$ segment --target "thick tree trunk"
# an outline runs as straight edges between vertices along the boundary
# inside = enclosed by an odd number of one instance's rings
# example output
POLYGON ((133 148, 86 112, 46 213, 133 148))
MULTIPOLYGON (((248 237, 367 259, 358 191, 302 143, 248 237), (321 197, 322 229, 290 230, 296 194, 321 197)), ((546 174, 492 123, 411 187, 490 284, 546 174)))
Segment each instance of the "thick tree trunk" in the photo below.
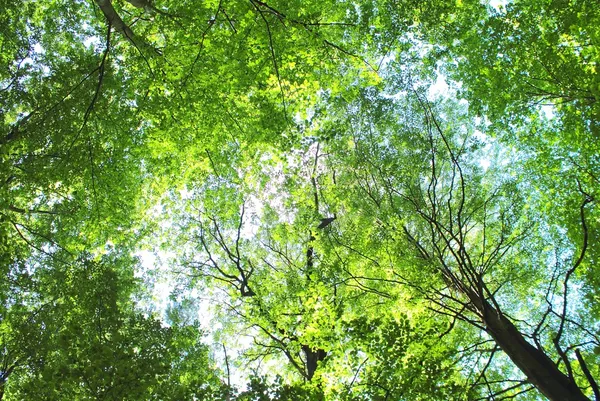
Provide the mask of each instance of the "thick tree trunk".
POLYGON ((591 401, 584 395, 579 387, 569 377, 559 370, 556 364, 541 350, 535 347, 526 340, 523 335, 510 320, 500 313, 485 300, 482 304, 479 299, 475 306, 483 312, 483 322, 486 326, 486 330, 493 338, 498 345, 527 377, 534 386, 551 401, 591 401))
POLYGON ((305 355, 306 361, 306 374, 307 380, 311 380, 316 372, 318 365, 318 361, 323 361, 327 354, 325 350, 319 349, 315 349, 317 350, 311 348, 307 345, 303 345, 302 349, 305 355))

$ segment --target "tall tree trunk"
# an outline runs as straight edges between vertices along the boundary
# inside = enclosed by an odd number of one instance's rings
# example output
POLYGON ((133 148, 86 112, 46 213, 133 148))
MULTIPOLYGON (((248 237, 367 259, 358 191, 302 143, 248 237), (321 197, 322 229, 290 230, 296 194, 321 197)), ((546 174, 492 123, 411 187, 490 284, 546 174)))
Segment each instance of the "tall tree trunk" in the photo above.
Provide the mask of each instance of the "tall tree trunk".
POLYGON ((475 305, 482 313, 487 333, 491 335, 498 345, 521 371, 525 374, 530 382, 534 386, 551 401, 591 401, 582 392, 575 382, 562 372, 546 353, 530 344, 513 323, 487 301, 483 301, 473 293, 469 295, 475 305))

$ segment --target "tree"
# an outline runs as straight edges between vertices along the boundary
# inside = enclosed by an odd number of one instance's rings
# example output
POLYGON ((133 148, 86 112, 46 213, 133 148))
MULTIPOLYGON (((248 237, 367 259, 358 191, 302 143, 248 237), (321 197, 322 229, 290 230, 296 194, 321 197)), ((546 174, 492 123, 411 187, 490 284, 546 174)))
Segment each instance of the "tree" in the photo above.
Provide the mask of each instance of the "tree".
MULTIPOLYGON (((324 301, 318 294, 325 291, 323 295, 332 308, 336 309, 336 293, 322 287, 323 282, 313 283, 318 275, 315 266, 313 242, 315 238, 311 230, 304 237, 282 232, 278 233, 287 237, 282 242, 276 233, 260 235, 260 247, 253 246, 252 242, 243 232, 247 224, 246 201, 242 200, 239 206, 239 213, 235 213, 226 202, 238 203, 240 198, 230 192, 239 188, 233 181, 230 189, 225 192, 231 199, 220 199, 219 206, 205 205, 206 210, 192 208, 194 215, 184 217, 185 231, 190 236, 185 245, 190 250, 180 271, 193 278, 192 282, 199 280, 208 280, 222 283, 232 299, 227 301, 229 312, 257 330, 265 339, 264 344, 257 333, 253 341, 263 350, 255 358, 264 357, 276 351, 281 352, 293 368, 303 379, 310 381, 316 373, 318 364, 322 364, 327 355, 324 344, 314 344, 319 341, 307 332, 319 313, 314 302, 324 301), (274 288, 275 281, 281 286, 278 290, 274 288), (228 213, 218 216, 218 211, 228 213)), ((324 315, 320 324, 327 325, 332 316, 324 315)), ((212 194, 212 203, 219 198, 219 194, 212 194)), ((333 309, 329 313, 337 314, 333 309)), ((315 191, 315 199, 319 198, 315 191)))
MULTIPOLYGON (((297 192, 289 205, 268 189, 281 184, 261 180, 262 174, 272 175, 273 171, 264 172, 267 162, 255 170, 251 168, 242 173, 228 169, 226 163, 213 165, 216 172, 201 188, 195 188, 183 197, 173 196, 175 216, 169 218, 180 222, 166 234, 174 242, 168 242, 167 249, 177 249, 184 254, 176 259, 175 272, 185 278, 183 285, 199 289, 203 297, 211 287, 215 293, 213 302, 221 307, 220 323, 237 338, 244 334, 252 339, 253 345, 245 354, 242 363, 254 360, 287 364, 294 377, 304 381, 302 388, 309 389, 313 397, 333 397, 343 399, 407 396, 441 399, 468 392, 461 378, 458 352, 447 344, 440 343, 435 327, 436 319, 423 316, 414 320, 394 308, 398 301, 398 295, 372 285, 363 285, 347 271, 356 261, 343 260, 345 251, 330 246, 330 233, 336 232, 334 219, 328 227, 318 228, 321 222, 320 216, 332 211, 321 185, 323 164, 318 160, 325 156, 312 144, 310 154, 301 156, 306 164, 290 168, 287 186, 297 192), (250 222, 260 218, 262 223, 254 233, 250 222), (217 180, 222 184, 217 187, 212 184, 217 180), (240 198, 247 195, 252 201, 240 198)), ((449 324, 444 317, 436 323, 449 324)), ((282 166, 275 162, 270 166, 275 169, 282 166)))
POLYGON ((221 385, 211 368, 207 348, 200 344, 201 332, 197 326, 176 324, 166 328, 155 316, 148 316, 135 308, 131 298, 135 285, 130 264, 135 262, 121 255, 109 254, 99 260, 87 259, 67 268, 56 266, 44 272, 38 271, 32 279, 36 293, 8 308, 2 320, 3 372, 3 383, 1 395, 9 399, 41 398, 46 399, 62 399, 66 396, 72 399, 177 399, 183 395, 206 396, 219 393, 221 385))
MULTIPOLYGON (((356 166, 343 176, 338 175, 337 184, 350 187, 341 198, 360 195, 371 205, 361 209, 385 229, 388 240, 376 245, 376 251, 362 246, 357 250, 370 260, 389 259, 390 270, 386 279, 375 265, 367 280, 387 280, 410 288, 435 311, 463 321, 485 332, 527 378, 522 384, 530 383, 549 399, 588 399, 581 388, 589 388, 597 395, 598 387, 581 355, 576 344, 596 344, 597 338, 593 332, 586 330, 586 324, 573 315, 569 303, 570 281, 586 258, 589 235, 587 217, 593 198, 580 184, 579 189, 580 244, 556 241, 553 258, 545 248, 553 239, 543 224, 549 220, 540 215, 525 212, 526 199, 520 187, 524 182, 514 182, 509 175, 487 171, 484 177, 473 158, 478 144, 470 142, 471 132, 454 128, 461 126, 460 116, 445 108, 438 112, 448 118, 448 128, 435 113, 434 108, 416 93, 414 103, 421 108, 423 122, 401 117, 395 126, 386 122, 378 127, 369 120, 357 129, 351 158, 333 167, 338 173, 345 166, 356 166), (522 307, 538 296, 543 312, 537 314, 522 307), (523 288, 518 278, 527 277, 529 289, 523 288), (556 266, 550 271, 539 267, 553 262, 556 266), (565 336, 566 326, 571 334, 565 336), (405 140, 410 137, 413 145, 405 140)), ((481 374, 494 363, 488 362, 481 374)))

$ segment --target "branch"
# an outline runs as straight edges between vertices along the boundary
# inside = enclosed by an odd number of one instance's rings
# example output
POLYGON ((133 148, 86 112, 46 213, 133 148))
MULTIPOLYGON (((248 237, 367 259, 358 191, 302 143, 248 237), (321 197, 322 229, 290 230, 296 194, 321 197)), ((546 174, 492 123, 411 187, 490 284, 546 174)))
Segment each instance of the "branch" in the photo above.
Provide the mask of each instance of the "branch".
POLYGON ((159 55, 161 54, 158 50, 151 46, 142 39, 138 37, 122 19, 113 7, 111 0, 94 0, 105 16, 108 22, 109 28, 112 26, 119 32, 134 46, 146 63, 152 75, 154 74, 147 58, 142 50, 144 49, 148 49, 159 55))
POLYGON ((276 347, 282 351, 289 361, 294 367, 300 373, 302 377, 308 379, 307 374, 304 368, 299 365, 290 352, 287 345, 280 339, 275 336, 268 330, 261 325, 257 324, 255 325, 260 328, 265 334, 277 343, 282 347, 276 347))
POLYGON ((309 23, 289 18, 283 13, 264 2, 259 0, 250 0, 250 1, 264 19, 263 12, 264 12, 260 7, 264 8, 269 13, 277 17, 281 23, 285 26, 284 21, 285 20, 302 27, 313 36, 322 40, 323 44, 327 45, 348 56, 358 59, 373 71, 377 72, 378 68, 369 63, 367 60, 322 37, 320 33, 312 29, 314 26, 331 25, 356 26, 352 24, 340 23, 309 23))
MULTIPOLYGON (((269 42, 269 46, 278 83, 282 100, 284 116, 287 121, 287 107, 285 94, 282 83, 278 65, 276 57, 272 35, 269 23, 260 9, 255 2, 262 6, 266 6, 266 4, 256 0, 252 1, 251 2, 259 14, 261 18, 265 24, 268 36, 269 42)), ((285 16, 277 14, 280 19, 285 16)))
MULTIPOLYGON (((111 28, 111 23, 109 20, 107 29, 106 44, 102 59, 97 69, 98 71, 98 80, 94 94, 84 114, 83 120, 81 125, 67 149, 66 154, 67 155, 64 160, 68 160, 71 151, 84 129, 86 127, 92 112, 100 94, 105 72, 106 61, 110 50, 111 28)), ((95 188, 93 169, 93 160, 92 163, 92 182, 95 198, 97 199, 95 188)), ((90 159, 91 157, 91 147, 90 149, 90 159)))
MULTIPOLYGON (((204 48, 204 43, 206 36, 213 26, 216 21, 217 17, 219 13, 222 9, 222 0, 220 0, 213 18, 209 20, 208 24, 206 28, 202 33, 202 36, 199 45, 198 51, 192 63, 188 72, 182 81, 182 85, 185 85, 190 76, 193 74, 194 67, 200 58, 202 51, 204 48)), ((225 110, 229 113, 227 109, 225 110)))
POLYGON ((226 366, 227 372, 227 383, 229 389, 231 387, 230 376, 230 370, 228 358, 226 348, 224 343, 222 343, 222 345, 224 353, 226 366))
POLYGON ((9 210, 22 214, 41 214, 58 215, 59 213, 57 212, 45 210, 33 209, 25 209, 19 208, 15 206, 9 205, 8 208, 9 210))
POLYGON ((600 401, 600 391, 598 385, 591 374, 584 359, 583 358, 579 349, 575 349, 575 353, 582 370, 594 392, 595 398, 598 401, 600 401))
POLYGON ((511 399, 525 392, 530 391, 536 387, 533 386, 528 387, 516 393, 500 398, 496 398, 500 395, 511 391, 530 383, 526 379, 518 383, 508 387, 488 396, 482 397, 475 400, 475 401, 488 400, 502 400, 511 399))
POLYGON ((359 366, 351 382, 348 386, 347 396, 348 395, 349 395, 351 391, 352 387, 358 376, 364 364, 368 361, 369 357, 366 357, 359 366))
POLYGON ((109 26, 113 26, 119 32, 133 45, 137 48, 140 41, 135 34, 128 25, 124 23, 122 19, 116 11, 113 6, 111 0, 94 0, 99 7, 105 16, 108 22, 109 26))
POLYGON ((564 282, 563 301, 563 307, 559 329, 556 335, 553 339, 554 344, 557 351, 561 358, 564 362, 568 371, 570 379, 573 379, 571 367, 567 357, 566 356, 560 345, 560 340, 563 332, 567 310, 568 296, 568 282, 571 276, 581 264, 585 256, 588 245, 588 229, 585 218, 585 206, 593 200, 591 196, 584 192, 579 181, 578 182, 580 192, 584 194, 585 198, 580 206, 580 217, 583 234, 583 241, 582 248, 579 255, 572 268, 567 271, 564 282))
POLYGON ((490 366, 492 362, 494 356, 496 352, 500 349, 498 345, 496 343, 491 351, 488 359, 486 363, 480 373, 478 377, 473 384, 472 387, 477 386, 480 381, 483 377, 485 380, 485 374, 487 370, 490 366))

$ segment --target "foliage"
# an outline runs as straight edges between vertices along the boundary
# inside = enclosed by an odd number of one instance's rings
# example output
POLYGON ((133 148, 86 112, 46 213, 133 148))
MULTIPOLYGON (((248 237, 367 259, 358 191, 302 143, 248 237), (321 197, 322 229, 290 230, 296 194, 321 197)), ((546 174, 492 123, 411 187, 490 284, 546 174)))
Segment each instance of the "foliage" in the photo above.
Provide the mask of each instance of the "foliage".
POLYGON ((384 400, 599 399, 600 333, 598 214, 599 161, 598 120, 600 14, 591 0, 557 1, 520 0, 493 7, 478 1, 268 1, 190 0, 0 1, 0 274, 0 399, 95 399, 384 400), (446 80, 449 90, 435 99, 432 84, 446 80), (136 258, 149 250, 158 257, 156 267, 136 258))

